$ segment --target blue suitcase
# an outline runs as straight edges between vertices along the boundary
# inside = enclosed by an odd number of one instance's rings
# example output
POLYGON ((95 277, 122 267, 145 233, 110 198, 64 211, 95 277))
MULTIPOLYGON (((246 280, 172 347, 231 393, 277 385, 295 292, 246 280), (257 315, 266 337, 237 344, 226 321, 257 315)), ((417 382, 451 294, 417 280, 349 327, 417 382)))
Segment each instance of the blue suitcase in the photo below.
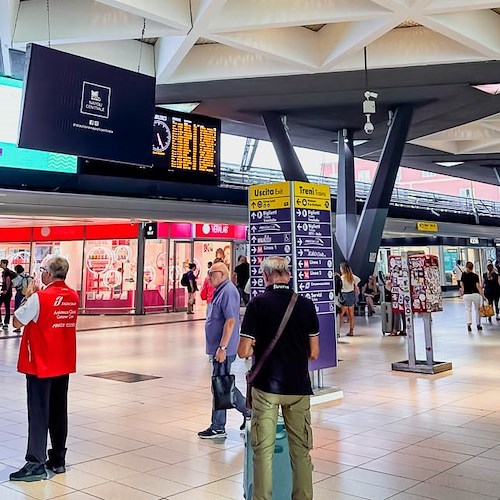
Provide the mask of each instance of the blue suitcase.
MULTIPOLYGON (((292 474, 291 463, 289 453, 288 436, 285 427, 283 417, 279 416, 276 431, 276 437, 273 464, 273 500, 290 500, 292 495, 292 474)), ((245 449, 244 472, 244 498, 247 500, 252 500, 253 496, 253 451, 251 445, 251 424, 247 423, 245 434, 245 449)))

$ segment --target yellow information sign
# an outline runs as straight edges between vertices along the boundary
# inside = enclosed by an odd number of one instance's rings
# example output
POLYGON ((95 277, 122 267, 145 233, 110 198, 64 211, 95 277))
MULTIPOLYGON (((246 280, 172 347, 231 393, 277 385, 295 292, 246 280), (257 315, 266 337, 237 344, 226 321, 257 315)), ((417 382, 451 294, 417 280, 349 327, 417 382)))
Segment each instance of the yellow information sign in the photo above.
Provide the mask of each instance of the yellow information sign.
POLYGON ((266 209, 291 208, 290 193, 290 182, 281 182, 272 184, 254 185, 249 187, 249 205, 250 211, 256 211, 266 209))
POLYGON ((427 232, 438 232, 438 224, 434 222, 429 222, 419 221, 416 223, 416 227, 418 231, 427 232))
POLYGON ((328 185, 307 183, 296 181, 294 184, 294 208, 314 209, 321 210, 331 210, 330 188, 328 185))

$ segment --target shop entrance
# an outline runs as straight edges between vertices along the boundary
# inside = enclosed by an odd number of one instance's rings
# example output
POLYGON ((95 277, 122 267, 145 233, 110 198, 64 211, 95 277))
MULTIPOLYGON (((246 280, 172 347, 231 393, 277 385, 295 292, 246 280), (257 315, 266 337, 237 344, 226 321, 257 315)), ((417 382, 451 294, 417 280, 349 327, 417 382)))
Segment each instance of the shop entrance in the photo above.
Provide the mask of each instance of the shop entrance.
POLYGON ((170 260, 168 277, 169 281, 169 288, 167 304, 173 312, 183 311, 187 309, 187 289, 182 286, 180 282, 183 274, 188 270, 189 263, 193 261, 193 246, 192 242, 180 241, 171 241, 171 247, 170 260))

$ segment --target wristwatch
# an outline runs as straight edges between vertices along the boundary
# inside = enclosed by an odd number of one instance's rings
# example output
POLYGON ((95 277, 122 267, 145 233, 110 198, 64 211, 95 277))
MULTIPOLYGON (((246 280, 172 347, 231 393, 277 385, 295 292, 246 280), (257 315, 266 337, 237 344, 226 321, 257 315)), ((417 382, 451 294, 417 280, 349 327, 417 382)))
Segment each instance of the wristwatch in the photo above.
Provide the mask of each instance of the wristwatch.
POLYGON ((227 347, 228 346, 220 346, 217 348, 223 351, 226 351, 227 347))

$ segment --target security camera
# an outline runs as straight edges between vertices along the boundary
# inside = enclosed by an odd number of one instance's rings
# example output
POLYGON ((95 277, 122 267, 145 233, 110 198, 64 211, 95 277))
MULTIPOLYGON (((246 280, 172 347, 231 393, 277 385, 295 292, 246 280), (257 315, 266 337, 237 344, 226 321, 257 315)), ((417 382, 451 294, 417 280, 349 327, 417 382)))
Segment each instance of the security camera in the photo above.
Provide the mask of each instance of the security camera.
POLYGON ((365 133, 370 135, 373 133, 374 129, 374 125, 369 121, 367 121, 364 126, 364 129, 365 133))
POLYGON ((378 93, 370 91, 366 91, 364 94, 365 98, 367 99, 374 98, 372 99, 377 99, 378 97, 378 93))

